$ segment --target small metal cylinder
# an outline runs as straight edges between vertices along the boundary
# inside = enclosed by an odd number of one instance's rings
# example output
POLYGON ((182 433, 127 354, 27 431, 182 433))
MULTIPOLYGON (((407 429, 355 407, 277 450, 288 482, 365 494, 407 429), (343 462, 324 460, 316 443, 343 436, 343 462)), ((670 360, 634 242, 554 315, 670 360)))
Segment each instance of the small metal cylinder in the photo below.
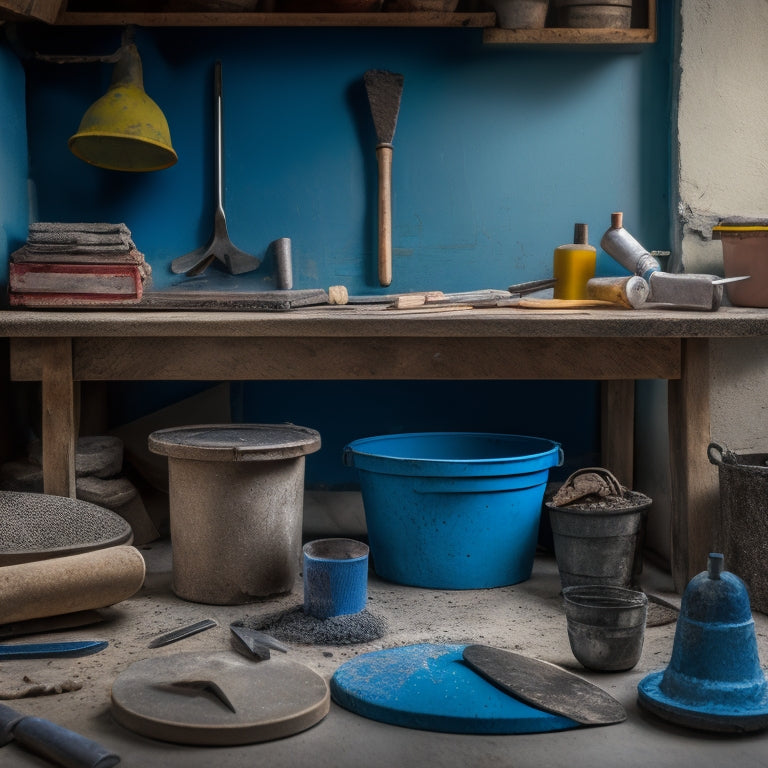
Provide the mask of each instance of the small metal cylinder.
POLYGON ((292 266, 291 243, 290 238, 284 237, 276 240, 272 243, 275 262, 276 280, 278 290, 289 290, 293 288, 292 266))

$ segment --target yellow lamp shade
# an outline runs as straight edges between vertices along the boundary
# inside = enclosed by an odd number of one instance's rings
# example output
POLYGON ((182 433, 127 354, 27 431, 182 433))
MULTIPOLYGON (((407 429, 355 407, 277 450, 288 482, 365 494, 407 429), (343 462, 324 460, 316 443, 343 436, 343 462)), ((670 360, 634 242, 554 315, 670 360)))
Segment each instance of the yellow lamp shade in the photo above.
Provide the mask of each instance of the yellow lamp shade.
POLYGON ((83 117, 78 130, 69 140, 69 149, 79 158, 92 165, 112 170, 141 172, 159 170, 169 167, 177 162, 177 155, 172 147, 167 120, 158 106, 144 91, 141 60, 134 44, 125 45, 114 70, 111 84, 107 92, 88 109, 83 117))

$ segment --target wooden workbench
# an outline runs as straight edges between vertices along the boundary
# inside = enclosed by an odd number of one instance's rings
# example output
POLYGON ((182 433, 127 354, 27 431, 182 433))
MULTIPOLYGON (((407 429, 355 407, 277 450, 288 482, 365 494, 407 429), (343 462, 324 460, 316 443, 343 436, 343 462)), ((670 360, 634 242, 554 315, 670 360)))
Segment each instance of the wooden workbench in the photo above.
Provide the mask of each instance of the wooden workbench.
POLYGON ((190 380, 543 379, 602 380, 602 460, 627 486, 632 484, 635 379, 666 379, 669 383, 669 430, 672 488, 672 571, 676 588, 681 591, 700 567, 712 545, 718 491, 716 470, 707 459, 706 448, 710 439, 709 368, 709 338, 768 336, 768 311, 726 307, 712 313, 645 308, 641 310, 539 310, 504 308, 451 311, 392 310, 355 306, 327 306, 279 312, 0 311, 0 330, 10 341, 12 381, 42 381, 43 469, 47 494, 75 495, 74 461, 78 406, 78 381, 190 380))

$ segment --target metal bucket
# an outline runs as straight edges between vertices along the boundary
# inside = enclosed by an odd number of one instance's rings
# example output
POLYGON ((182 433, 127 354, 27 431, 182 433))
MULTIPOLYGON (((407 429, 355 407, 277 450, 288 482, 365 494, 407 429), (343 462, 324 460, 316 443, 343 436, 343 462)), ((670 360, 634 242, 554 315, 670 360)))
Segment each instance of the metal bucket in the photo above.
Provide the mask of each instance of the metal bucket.
POLYGON ((765 563, 768 558, 768 454, 739 454, 715 442, 711 442, 707 450, 709 461, 718 467, 720 498, 719 528, 717 532, 717 550, 723 554, 732 571, 738 574, 748 587, 753 609, 768 614, 768 575, 765 570, 765 563))
POLYGON ((625 496, 634 502, 631 506, 620 508, 602 508, 574 505, 559 507, 547 502, 555 552, 562 587, 582 585, 599 585, 628 587, 639 572, 638 544, 641 538, 644 513, 652 502, 650 498, 639 492, 627 491, 625 496))
POLYGON ((630 669, 636 665, 641 655, 647 614, 648 598, 644 593, 617 587, 595 586, 576 586, 563 589, 569 641, 574 656, 585 668, 604 671, 622 671, 630 669))

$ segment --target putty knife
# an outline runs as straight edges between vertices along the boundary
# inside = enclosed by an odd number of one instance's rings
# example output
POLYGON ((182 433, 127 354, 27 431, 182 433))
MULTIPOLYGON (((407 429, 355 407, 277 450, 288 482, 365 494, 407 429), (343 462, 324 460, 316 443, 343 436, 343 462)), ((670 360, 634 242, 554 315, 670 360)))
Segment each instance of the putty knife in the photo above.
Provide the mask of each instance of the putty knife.
POLYGON ((475 671, 487 680, 508 693, 544 711, 564 716, 583 725, 606 725, 621 722, 626 719, 626 712, 622 704, 600 688, 556 665, 509 651, 482 645, 468 645, 463 652, 463 660, 475 671))
POLYGON ((369 70, 363 75, 377 137, 376 153, 378 164, 378 272, 380 285, 387 286, 392 283, 392 241, 391 175, 393 147, 392 143, 394 136, 400 105, 404 79, 403 75, 382 70, 369 70))

